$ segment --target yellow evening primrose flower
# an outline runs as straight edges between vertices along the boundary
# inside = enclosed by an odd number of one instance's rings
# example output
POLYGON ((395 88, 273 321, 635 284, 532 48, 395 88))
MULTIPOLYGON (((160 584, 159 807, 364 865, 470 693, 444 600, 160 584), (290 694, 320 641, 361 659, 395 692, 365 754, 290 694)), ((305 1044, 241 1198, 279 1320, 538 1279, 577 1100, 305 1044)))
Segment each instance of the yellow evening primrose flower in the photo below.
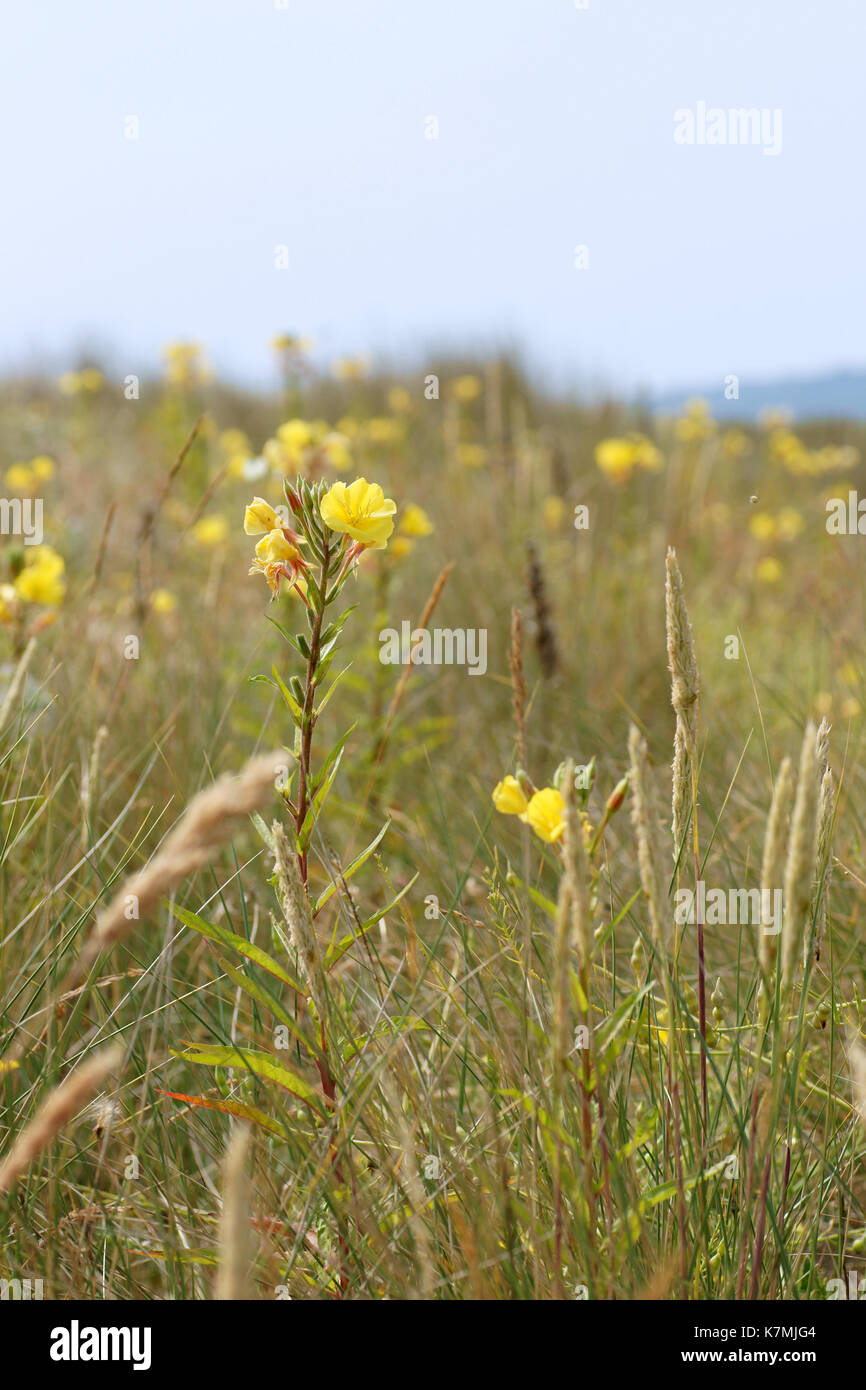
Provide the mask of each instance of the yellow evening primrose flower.
POLYGON ((512 814, 524 816, 527 811, 529 803, 517 779, 513 775, 508 775, 497 784, 492 793, 492 799, 496 810, 504 814, 512 814))
POLYGON ((14 463, 6 472, 4 476, 5 483, 12 491, 22 493, 30 492, 33 488, 36 481, 34 474, 28 466, 22 463, 14 463))
POLYGON ((262 538, 255 547, 255 558, 248 574, 263 573, 274 595, 279 594, 281 579, 288 579, 293 590, 298 589, 302 594, 306 594, 306 582, 297 570, 303 562, 298 548, 289 540, 281 529, 274 529, 262 538))
POLYGON ((403 536, 417 538, 429 536, 435 529, 433 524, 424 509, 413 503, 408 503, 404 508, 400 517, 398 530, 403 536))
POLYGON ((398 534, 391 542, 389 550, 390 557, 395 560, 400 560, 405 558, 415 549, 415 542, 411 539, 405 536, 398 534))
POLYGON ((40 455, 32 459, 29 466, 36 478, 40 480, 47 480, 54 476, 56 470, 54 461, 48 456, 44 455, 40 455))
POLYGON ((776 520, 767 512, 759 512, 751 516, 749 522, 749 529, 753 537, 760 541, 770 541, 776 536, 777 532, 776 520))
POLYGON ((547 843, 555 843, 561 839, 565 829, 564 812, 564 802, 560 793, 555 788, 549 787, 535 793, 530 799, 523 819, 527 822, 539 837, 547 843))
POLYGON ((227 539, 229 532, 229 526, 226 517, 220 514, 209 517, 201 518, 192 529, 193 537, 198 544, 206 548, 214 547, 221 544, 227 539))
POLYGON ((481 468, 487 463, 488 451, 484 445, 475 443, 464 442, 457 445, 457 460, 463 466, 469 468, 481 468))
POLYGON ((365 427, 367 437, 371 444, 385 445, 397 443, 402 438, 403 427, 400 422, 390 417, 372 417, 367 421, 365 427))
POLYGON ((248 535, 262 535, 280 527, 280 519, 274 508, 263 498, 256 496, 246 508, 244 516, 244 532, 248 535))
POLYGON ((173 593, 169 590, 164 588, 158 588, 153 591, 150 597, 150 601, 153 611, 160 615, 168 615, 175 611, 177 607, 177 599, 173 593))
POLYGON ((299 559, 299 552, 297 548, 285 535, 282 529, 276 528, 269 531, 257 544, 255 548, 256 558, 263 564, 273 563, 283 561, 291 563, 299 559))
POLYGON ((331 530, 349 535, 353 540, 376 549, 384 549, 394 527, 395 501, 385 498, 381 485, 369 483, 362 477, 347 485, 339 480, 321 497, 320 508, 321 516, 331 530))
POLYGON ((776 557, 766 557, 760 561, 756 568, 756 577, 760 583, 774 584, 779 582, 784 573, 782 563, 776 557))
POLYGON ((634 467, 634 450, 629 440, 621 438, 612 437, 600 441, 595 450, 595 461, 599 469, 608 477, 616 481, 623 481, 629 477, 634 467))
POLYGON ((565 521, 568 509, 564 499, 556 495, 549 495, 542 500, 542 521, 545 529, 552 533, 558 532, 562 527, 565 521))
POLYGON ((482 381, 478 376, 467 374, 456 378, 452 385, 452 391, 457 400, 463 403, 468 403, 476 399, 482 392, 482 381))
POLYGON ((338 431, 329 431, 322 440, 321 449, 327 462, 338 471, 343 471, 349 468, 352 461, 349 438, 345 435, 338 431))
POLYGON ((24 567, 15 579, 14 587, 19 597, 28 602, 51 606, 61 603, 67 590, 64 579, 65 563, 62 557, 49 546, 41 545, 26 549, 24 567))
POLYGON ((409 392, 403 387, 394 387, 389 390, 387 397, 389 409, 395 413, 407 413, 411 408, 411 398, 409 392))

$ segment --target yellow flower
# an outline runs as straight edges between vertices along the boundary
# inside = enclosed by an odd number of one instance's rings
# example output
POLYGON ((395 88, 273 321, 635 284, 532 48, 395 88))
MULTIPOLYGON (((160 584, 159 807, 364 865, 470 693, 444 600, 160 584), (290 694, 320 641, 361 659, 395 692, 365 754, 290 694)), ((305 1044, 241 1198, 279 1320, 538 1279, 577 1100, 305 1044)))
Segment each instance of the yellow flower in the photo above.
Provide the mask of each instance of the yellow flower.
POLYGON ((595 448, 595 461, 600 470, 615 481, 623 481, 629 477, 634 467, 634 452, 630 440, 612 437, 601 441, 595 448))
POLYGON ((477 468, 482 467, 486 464, 488 457, 488 451, 484 445, 464 442, 457 445, 457 460, 463 466, 469 468, 477 468))
POLYGON ((166 588, 158 588, 152 592, 150 599, 152 610, 161 615, 168 615, 175 611, 177 607, 177 600, 174 594, 166 588))
POLYGON ((255 548, 255 555, 262 565, 284 561, 289 563, 296 562, 300 557, 300 553, 295 545, 287 539, 282 529, 276 528, 269 531, 257 544, 255 548))
POLYGON ((170 384, 185 388, 203 384, 212 378, 212 372, 204 357, 201 345, 194 342, 174 342, 166 345, 163 350, 163 356, 166 363, 166 377, 170 384))
POLYGON ((14 587, 19 596, 26 601, 51 606, 59 604, 65 596, 66 586, 63 578, 65 567, 64 559, 49 546, 41 545, 26 549, 25 565, 16 578, 14 587))
POLYGON ((382 488, 377 484, 369 484, 363 476, 347 486, 344 482, 335 482, 320 500, 321 516, 331 530, 347 534, 361 544, 383 550, 394 528, 395 501, 385 498, 382 488))
POLYGON ((779 560, 774 557, 766 557, 760 561, 756 568, 756 576, 759 582, 763 583, 772 584, 779 582, 783 575, 783 568, 779 560))
POLYGON ((496 810, 504 814, 515 814, 524 817, 528 807, 529 803, 518 781, 514 776, 508 775, 496 785, 491 796, 496 810))
POLYGON ((468 403, 476 399, 482 392, 482 382, 478 376, 466 374, 456 378, 452 386, 453 393, 457 400, 463 403, 468 403))
POLYGON ((198 544, 206 548, 214 547, 224 542, 229 534, 229 527, 227 519, 221 513, 213 516, 200 519, 192 529, 193 537, 198 544))
POLYGON ((777 519, 778 535, 785 540, 792 540, 797 538, 803 531, 805 527, 805 522, 799 511, 792 507, 785 507, 779 513, 777 519))
POLYGON ((861 707, 859 701, 854 697, 847 697, 841 702, 840 711, 843 718, 849 719, 856 718, 861 712, 861 707))
POLYGON ((542 519, 545 529, 553 533, 558 532, 564 523, 567 512, 567 506, 563 498, 555 495, 551 495, 544 498, 542 505, 542 519))
POLYGON ((401 514, 398 529, 401 534, 408 537, 416 538, 429 536, 435 529, 426 512, 418 505, 409 502, 404 508, 401 514))
POLYGON ((403 559, 411 553, 414 549, 415 541, 399 534, 392 541, 389 550, 389 554, 393 560, 398 560, 403 559))
POLYGON ((721 442, 724 454, 731 459, 739 458, 748 453, 750 448, 750 441, 748 435, 740 429, 729 429, 724 432, 721 442))
POLYGON ((280 527, 280 519, 277 513, 265 499, 256 496, 246 508, 244 516, 244 532, 248 535, 261 535, 280 527))
POLYGON ((554 843, 561 839, 565 827, 563 798, 555 788, 549 787, 535 793, 530 799, 523 819, 527 822, 539 837, 547 843, 554 843))
POLYGON ((389 390, 387 397, 389 409, 395 413, 405 413, 411 410, 411 398, 409 392, 403 387, 394 387, 389 390))
POLYGON ((776 522, 770 514, 765 512, 759 512, 751 516, 749 522, 749 528, 752 535, 759 541, 770 541, 776 536, 777 532, 776 522))
POLYGON ((331 431, 324 438, 321 446, 322 452, 330 465, 339 471, 347 469, 351 464, 350 439, 338 431, 331 431))
POLYGON ((710 415, 707 403, 702 399, 694 399, 687 402, 685 415, 675 422, 675 435, 681 442, 688 443, 700 442, 712 436, 717 426, 710 415))
POLYGON ((402 437, 403 431, 403 425, 398 421, 389 417, 373 417, 366 422, 366 433, 370 443, 384 445, 398 443, 402 437))
POLYGON ((55 465, 53 460, 49 456, 41 455, 31 460, 30 467, 35 477, 41 480, 46 480, 51 478, 55 472, 55 465))
POLYGON ((338 359, 333 365, 333 373, 337 379, 349 381, 356 381, 368 374, 370 364, 368 358, 364 356, 359 356, 354 358, 348 357, 338 359))
POLYGON ((22 463, 15 463, 5 472, 5 483, 13 491, 21 493, 30 492, 33 488, 36 480, 34 474, 28 466, 22 463))

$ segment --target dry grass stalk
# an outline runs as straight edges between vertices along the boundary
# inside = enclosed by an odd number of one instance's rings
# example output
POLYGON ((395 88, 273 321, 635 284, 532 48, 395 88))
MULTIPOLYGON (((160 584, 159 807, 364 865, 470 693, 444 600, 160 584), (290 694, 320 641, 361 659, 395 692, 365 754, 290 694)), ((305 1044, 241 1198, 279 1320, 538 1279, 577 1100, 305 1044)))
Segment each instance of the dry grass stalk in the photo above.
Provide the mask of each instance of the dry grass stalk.
POLYGON ((249 1268, 251 1256, 250 1223, 250 1184, 247 1168, 250 1145, 250 1131, 247 1125, 239 1125, 233 1128, 223 1167, 223 1194, 219 1228, 219 1261, 214 1292, 217 1301, 233 1301, 252 1298, 252 1293, 249 1282, 249 1268))
POLYGON ((631 813, 637 843, 639 868, 642 887, 649 907, 651 936, 656 949, 666 962, 672 943, 672 917, 661 875, 662 853, 660 839, 660 818, 649 765, 647 745, 636 726, 632 724, 629 735, 629 751, 630 761, 629 784, 632 791, 631 813))
POLYGON ((803 942, 811 907, 817 844, 818 768, 815 725, 810 722, 806 727, 803 740, 784 882, 784 912, 782 934, 782 989, 790 985, 803 942))
MULTIPOLYGON (((828 901, 832 875, 832 849, 831 845, 835 803, 835 786, 832 772, 828 766, 823 774, 819 793, 816 871, 816 917, 814 947, 814 958, 817 963, 820 959, 821 950, 826 930, 828 901)), ((808 942, 804 948, 808 951, 808 942)), ((804 950, 804 968, 806 963, 804 950)))
POLYGON ((76 1068, 54 1089, 29 1123, 25 1126, 0 1164, 0 1192, 10 1190, 18 1179, 65 1125, 85 1107, 107 1076, 119 1066, 123 1055, 123 1047, 116 1045, 98 1052, 76 1068))
POLYGON ((11 679, 0 707, 0 732, 4 729, 18 700, 22 688, 24 684, 29 666, 36 648, 36 636, 30 638, 19 660, 11 679))
POLYGON ((581 981, 586 993, 590 962, 594 941, 592 927, 590 892, 591 873, 582 824, 578 812, 575 796, 573 763, 570 759, 565 765, 562 778, 565 828, 563 839, 564 873, 569 890, 571 933, 571 946, 576 950, 581 981))
POLYGON ((849 1041, 848 1053, 854 1108, 865 1129, 866 1127, 866 1049, 856 1036, 852 1035, 849 1041))
POLYGON ((666 559, 666 633, 668 661, 671 678, 671 701, 676 714, 676 723, 672 797, 674 857, 679 858, 693 806, 696 781, 696 757, 700 686, 693 631, 686 606, 683 581, 674 550, 669 547, 666 559))
MULTIPOLYGON (((779 888, 783 882, 785 852, 788 830, 790 804, 794 789, 794 775, 791 760, 786 757, 780 765, 774 786, 764 840, 761 877, 762 904, 773 901, 772 897, 767 897, 779 888)), ((777 935, 761 930, 759 949, 759 962, 766 992, 770 991, 777 957, 778 945, 777 935)))
POLYGON ((179 882, 207 864, 229 837, 238 818, 247 817, 260 806, 274 786, 278 773, 285 768, 287 754, 280 750, 252 758, 237 776, 222 776, 209 787, 196 795, 161 847, 146 866, 127 880, 119 892, 100 915, 82 953, 81 964, 86 969, 100 952, 128 934, 136 922, 146 918, 179 882))

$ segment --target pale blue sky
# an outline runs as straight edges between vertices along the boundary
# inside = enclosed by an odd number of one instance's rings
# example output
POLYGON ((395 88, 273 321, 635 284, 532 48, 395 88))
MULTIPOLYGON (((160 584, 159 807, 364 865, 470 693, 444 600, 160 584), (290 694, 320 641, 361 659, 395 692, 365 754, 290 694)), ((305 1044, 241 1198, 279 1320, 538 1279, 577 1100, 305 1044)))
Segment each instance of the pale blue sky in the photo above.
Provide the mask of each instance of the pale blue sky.
POLYGON ((740 379, 866 363, 864 345, 863 156, 866 7, 858 0, 591 0, 585 12, 569 0, 291 0, 281 9, 269 0, 45 0, 8 9, 0 51, 0 162, 3 194, 0 366, 66 362, 82 342, 109 345, 124 371, 148 370, 168 337, 203 339, 219 367, 245 380, 269 382, 271 333, 286 330, 312 335, 322 358, 367 349, 416 365, 428 346, 516 342, 552 382, 586 379, 616 387, 661 389, 738 374, 740 379), (781 108, 783 141, 777 158, 756 147, 677 146, 673 112, 701 101, 715 107, 781 108), (288 244, 290 269, 273 269, 274 246, 288 244), (589 246, 589 269, 572 268, 576 244, 589 246), (124 139, 124 117, 139 117, 140 139, 124 139), (439 140, 424 139, 425 118, 438 117, 439 140))

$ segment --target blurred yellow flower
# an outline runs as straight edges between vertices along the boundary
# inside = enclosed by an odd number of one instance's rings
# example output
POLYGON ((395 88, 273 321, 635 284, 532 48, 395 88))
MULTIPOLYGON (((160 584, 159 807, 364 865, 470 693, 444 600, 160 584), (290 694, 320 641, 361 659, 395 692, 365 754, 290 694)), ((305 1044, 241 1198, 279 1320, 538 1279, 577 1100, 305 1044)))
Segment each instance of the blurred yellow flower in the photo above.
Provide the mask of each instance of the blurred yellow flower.
POLYGON ((435 529, 426 512, 419 505, 412 503, 407 503, 400 516, 398 530, 404 536, 416 538, 429 536, 435 529))
POLYGON ((784 572, 781 562, 776 557, 766 557, 758 563, 755 573, 759 583, 774 584, 780 581, 784 572))
POLYGON ((517 779, 513 775, 508 775, 497 784, 492 793, 492 800, 497 811, 506 814, 515 814, 523 817, 527 811, 529 803, 517 779))
POLYGON ((544 498, 542 505, 542 521, 545 529, 553 533, 559 532, 564 523, 568 509, 564 499, 555 495, 551 495, 544 498))
POLYGON ((60 604, 65 596, 66 588, 64 579, 65 563, 62 557, 48 545, 42 545, 25 549, 25 564, 15 580, 14 587, 20 597, 28 602, 51 606, 60 604))
POLYGON ((861 712, 861 706, 858 700, 853 697, 846 697, 841 703, 840 708, 840 712, 843 718, 850 719, 856 718, 861 712))
POLYGON ((385 498, 381 485, 368 483, 362 476, 349 485, 338 481, 321 497, 320 508, 321 516, 331 530, 347 534, 361 544, 383 550, 394 528, 395 501, 385 498))
POLYGON ((800 512, 792 507, 785 507, 779 513, 776 520, 779 536, 784 540, 794 540, 805 530, 805 522, 800 512))
POLYGON ((488 450, 483 444, 463 442, 457 445, 457 460, 462 466, 473 469, 483 467, 488 461, 488 450))
POLYGON ((338 431, 331 431, 322 440, 321 449, 326 461, 338 471, 344 471, 350 467, 352 459, 349 437, 338 431))
POLYGON ((333 365, 333 374, 338 380, 355 381, 362 379, 368 374, 370 365, 369 358, 363 355, 353 357, 344 357, 336 360, 333 365))
POLYGON ((150 598, 150 601, 153 611, 160 615, 168 615, 175 611, 177 607, 177 599, 173 593, 169 590, 164 588, 158 588, 153 591, 150 598))
POLYGON ((170 384, 184 389, 202 385, 211 380, 213 373, 204 356, 202 347, 199 343, 177 341, 166 344, 163 350, 163 356, 166 366, 166 377, 170 384))
POLYGON ((94 394, 100 391, 105 383, 105 379, 101 371, 95 368, 86 368, 81 371, 63 373, 59 380, 59 386, 62 394, 70 396, 81 394, 94 394))
POLYGON ((54 476, 56 470, 54 461, 49 456, 41 455, 32 459, 29 466, 37 479, 42 480, 47 480, 54 476))
POLYGON ((387 398, 388 406, 391 411, 395 413, 406 413, 410 411, 412 403, 409 392, 402 386, 393 387, 388 391, 387 398))
POLYGON ((4 480, 8 488, 14 492, 25 493, 32 491, 36 482, 36 477, 29 467, 22 463, 14 463, 5 473, 4 480))
POLYGON ((721 442, 724 455, 730 459, 740 458, 750 451, 751 443, 749 436, 740 429, 728 429, 722 435, 721 442))
POLYGON ((676 438, 682 443, 699 443, 711 437, 716 432, 716 425, 711 415, 706 401, 698 397, 687 402, 684 415, 675 422, 674 430, 676 438))
POLYGON ((398 534, 391 542, 389 549, 389 556, 395 560, 400 560, 405 558, 415 549, 415 544, 413 540, 407 537, 398 534))
POLYGON ((595 449, 595 462, 602 472, 616 482, 625 481, 635 468, 643 468, 649 471, 657 471, 662 467, 663 457, 657 447, 645 436, 639 433, 633 433, 624 437, 610 437, 599 442, 595 449))
POLYGON ((749 529, 751 533, 757 540, 765 542, 774 539, 777 533, 776 522, 770 514, 765 512, 759 512, 752 515, 749 520, 749 529))
POLYGON ((17 616, 19 604, 19 596, 14 586, 8 583, 0 584, 0 622, 9 623, 17 616))
POLYGON ((403 435, 403 427, 401 422, 389 417, 373 417, 366 422, 365 431, 370 442, 377 445, 387 445, 399 442, 403 435))
POLYGON ((455 398, 462 403, 468 403, 478 398, 482 391, 482 381, 477 375, 465 374, 456 378, 452 384, 452 391, 455 398))
POLYGON ((227 539, 229 532, 229 524, 227 518, 220 513, 209 517, 205 517, 196 522, 192 529, 192 534, 196 543, 205 548, 215 547, 223 543, 227 539))
POLYGON ((555 788, 549 787, 534 793, 528 803, 524 818, 539 837, 547 843, 554 843, 560 840, 565 829, 564 812, 564 802, 560 793, 555 788))

